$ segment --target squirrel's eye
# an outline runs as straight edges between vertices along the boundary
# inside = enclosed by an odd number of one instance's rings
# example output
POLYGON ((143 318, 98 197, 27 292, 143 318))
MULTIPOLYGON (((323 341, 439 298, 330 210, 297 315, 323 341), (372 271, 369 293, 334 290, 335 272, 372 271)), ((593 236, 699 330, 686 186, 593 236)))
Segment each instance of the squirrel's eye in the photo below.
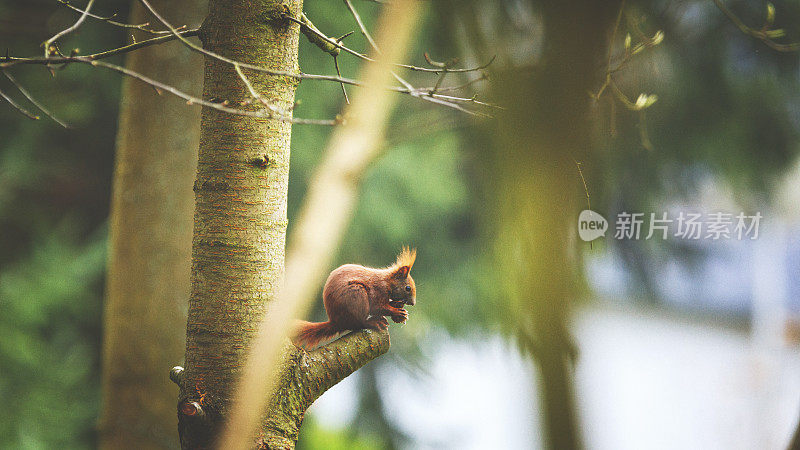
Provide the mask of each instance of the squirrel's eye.
POLYGON ((410 285, 406 285, 405 287, 405 291, 407 292, 411 292, 411 288, 410 285))

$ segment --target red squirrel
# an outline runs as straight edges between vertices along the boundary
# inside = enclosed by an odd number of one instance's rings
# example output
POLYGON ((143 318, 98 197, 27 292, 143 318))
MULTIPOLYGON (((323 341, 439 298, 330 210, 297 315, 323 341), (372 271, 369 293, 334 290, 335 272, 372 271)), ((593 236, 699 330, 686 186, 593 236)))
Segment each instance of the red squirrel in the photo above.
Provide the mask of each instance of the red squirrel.
POLYGON ((299 347, 310 349, 336 336, 343 331, 365 329, 383 330, 388 328, 388 321, 382 316, 390 316, 395 323, 404 323, 408 317, 408 311, 402 308, 405 304, 416 305, 416 290, 414 281, 409 273, 416 259, 416 250, 404 247, 393 265, 381 269, 371 268, 353 264, 342 265, 330 273, 323 290, 323 301, 329 320, 325 322, 315 323, 300 321, 292 341, 299 347))

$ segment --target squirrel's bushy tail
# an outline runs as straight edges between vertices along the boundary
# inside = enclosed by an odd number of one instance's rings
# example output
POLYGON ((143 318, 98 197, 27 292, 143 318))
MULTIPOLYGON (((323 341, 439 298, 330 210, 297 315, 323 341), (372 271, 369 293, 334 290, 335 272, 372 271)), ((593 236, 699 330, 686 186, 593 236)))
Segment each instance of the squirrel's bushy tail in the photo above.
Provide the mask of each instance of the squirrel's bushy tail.
POLYGON ((340 332, 330 321, 315 323, 303 321, 298 321, 295 329, 294 336, 292 340, 294 344, 309 351, 316 347, 321 343, 337 336, 340 332))

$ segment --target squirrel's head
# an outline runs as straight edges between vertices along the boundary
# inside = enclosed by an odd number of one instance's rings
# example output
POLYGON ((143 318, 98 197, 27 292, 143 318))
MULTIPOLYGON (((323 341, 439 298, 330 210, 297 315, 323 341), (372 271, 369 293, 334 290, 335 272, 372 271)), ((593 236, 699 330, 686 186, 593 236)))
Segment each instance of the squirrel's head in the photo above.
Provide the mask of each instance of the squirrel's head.
POLYGON ((401 253, 398 255, 397 260, 389 269, 391 272, 391 285, 390 300, 397 301, 410 305, 415 305, 416 299, 416 289, 414 281, 409 273, 414 263, 416 256, 416 250, 404 247, 401 253))

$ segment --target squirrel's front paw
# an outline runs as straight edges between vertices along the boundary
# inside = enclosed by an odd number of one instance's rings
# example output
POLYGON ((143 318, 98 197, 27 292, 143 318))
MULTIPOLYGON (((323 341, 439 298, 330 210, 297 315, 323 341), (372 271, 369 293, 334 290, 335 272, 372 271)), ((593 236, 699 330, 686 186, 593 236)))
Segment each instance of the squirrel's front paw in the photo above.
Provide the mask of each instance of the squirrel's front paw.
POLYGON ((378 318, 373 318, 368 321, 369 328, 371 328, 379 331, 388 329, 388 321, 383 317, 376 317, 378 318))
POLYGON ((407 310, 403 309, 399 309, 398 313, 394 314, 391 316, 392 320, 396 323, 405 323, 409 316, 409 314, 407 310))

